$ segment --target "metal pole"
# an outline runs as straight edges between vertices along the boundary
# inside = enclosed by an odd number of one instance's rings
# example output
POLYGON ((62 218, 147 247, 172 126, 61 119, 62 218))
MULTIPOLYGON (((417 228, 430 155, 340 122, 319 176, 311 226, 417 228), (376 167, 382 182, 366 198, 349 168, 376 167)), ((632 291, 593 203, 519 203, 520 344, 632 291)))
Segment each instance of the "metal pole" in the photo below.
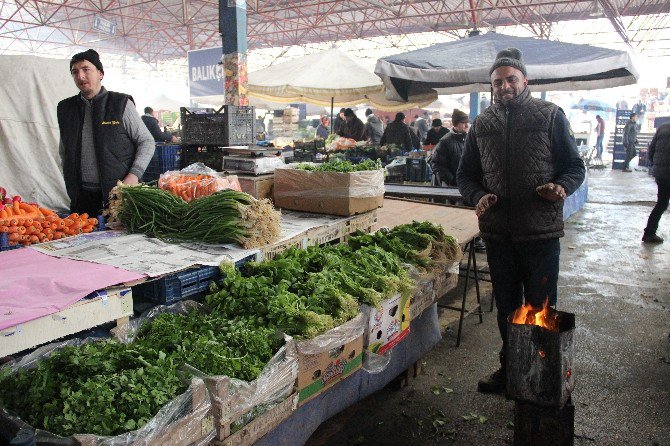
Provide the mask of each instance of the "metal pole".
POLYGON ((330 120, 330 133, 333 133, 333 123, 334 117, 333 119, 334 103, 334 97, 331 97, 331 101, 330 120))

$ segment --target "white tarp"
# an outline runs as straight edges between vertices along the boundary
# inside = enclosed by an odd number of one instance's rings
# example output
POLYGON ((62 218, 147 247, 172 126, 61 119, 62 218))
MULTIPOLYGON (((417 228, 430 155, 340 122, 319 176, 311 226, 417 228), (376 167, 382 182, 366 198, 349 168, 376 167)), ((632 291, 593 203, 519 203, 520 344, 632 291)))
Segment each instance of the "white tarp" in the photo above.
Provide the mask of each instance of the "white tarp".
POLYGON ((273 102, 303 102, 330 107, 332 98, 336 107, 348 106, 365 103, 384 111, 395 111, 424 106, 436 100, 438 95, 429 88, 410 96, 407 102, 386 100, 385 88, 379 77, 374 74, 374 63, 355 58, 336 48, 310 55, 249 73, 248 92, 249 96, 273 102))
POLYGON ((69 61, 31 56, 0 56, 0 77, 3 83, 0 95, 0 184, 12 195, 18 194, 26 201, 35 202, 53 209, 62 210, 70 207, 62 176, 58 151, 59 132, 56 114, 57 103, 64 98, 74 95, 78 91, 69 74, 69 61))

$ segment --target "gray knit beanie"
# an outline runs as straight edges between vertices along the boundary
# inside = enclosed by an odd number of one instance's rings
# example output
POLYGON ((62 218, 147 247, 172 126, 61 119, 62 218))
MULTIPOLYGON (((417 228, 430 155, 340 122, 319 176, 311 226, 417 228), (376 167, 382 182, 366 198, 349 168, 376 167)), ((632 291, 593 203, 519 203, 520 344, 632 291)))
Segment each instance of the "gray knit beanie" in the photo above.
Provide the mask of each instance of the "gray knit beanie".
POLYGON ((527 74, 526 68, 522 60, 522 55, 520 50, 516 48, 508 48, 501 51, 497 54, 496 59, 493 64, 488 74, 491 75, 495 69, 504 66, 509 66, 517 69, 521 71, 526 78, 527 74))

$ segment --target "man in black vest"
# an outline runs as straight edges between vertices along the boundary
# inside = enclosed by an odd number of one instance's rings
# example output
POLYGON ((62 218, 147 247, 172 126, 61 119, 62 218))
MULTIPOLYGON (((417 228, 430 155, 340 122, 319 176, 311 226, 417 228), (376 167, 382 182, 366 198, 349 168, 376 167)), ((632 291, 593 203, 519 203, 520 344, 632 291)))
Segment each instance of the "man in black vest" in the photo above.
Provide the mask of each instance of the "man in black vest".
POLYGON ((476 206, 480 232, 486 244, 487 256, 498 313, 497 318, 503 345, 500 355, 501 368, 479 381, 478 389, 482 392, 504 393, 506 380, 505 369, 506 329, 507 317, 525 302, 539 308, 548 300, 549 305, 556 305, 560 249, 559 238, 563 236, 563 200, 582 184, 585 174, 585 167, 578 153, 575 140, 563 111, 554 104, 531 96, 528 87, 527 73, 519 49, 509 48, 498 53, 490 72, 495 102, 475 119, 465 141, 464 151, 457 173, 458 186, 465 200, 476 206))
POLYGON ((125 94, 108 91, 100 85, 105 73, 97 51, 90 49, 73 56, 70 62, 71 75, 80 93, 58 103, 57 114, 60 131, 60 152, 66 189, 71 202, 70 207, 71 212, 86 213, 92 216, 99 215, 108 200, 109 193, 119 180, 127 184, 137 184, 154 154, 155 142, 136 110, 131 96, 125 94))

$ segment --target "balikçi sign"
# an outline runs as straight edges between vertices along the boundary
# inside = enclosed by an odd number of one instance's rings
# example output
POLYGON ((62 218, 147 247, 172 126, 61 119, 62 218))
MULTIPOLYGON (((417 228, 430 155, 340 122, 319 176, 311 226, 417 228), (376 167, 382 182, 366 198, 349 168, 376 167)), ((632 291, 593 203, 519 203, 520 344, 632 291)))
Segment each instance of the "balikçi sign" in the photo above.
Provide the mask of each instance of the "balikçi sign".
POLYGON ((222 47, 215 47, 206 49, 189 51, 187 55, 188 63, 190 96, 195 97, 224 95, 224 82, 223 65, 221 64, 222 52, 222 47))

